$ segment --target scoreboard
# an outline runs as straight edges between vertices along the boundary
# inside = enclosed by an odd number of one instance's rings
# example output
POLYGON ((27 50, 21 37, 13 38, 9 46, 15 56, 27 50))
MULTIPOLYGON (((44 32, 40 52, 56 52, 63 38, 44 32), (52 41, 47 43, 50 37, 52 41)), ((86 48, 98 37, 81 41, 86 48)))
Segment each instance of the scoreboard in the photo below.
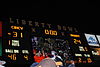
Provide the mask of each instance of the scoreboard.
POLYGON ((91 64, 95 62, 96 61, 100 61, 100 35, 96 35, 83 33, 80 33, 78 29, 70 26, 64 25, 60 25, 45 23, 40 22, 26 19, 22 19, 10 17, 8 18, 3 18, 5 19, 0 22, 0 57, 4 59, 7 63, 8 64, 28 64, 30 65, 35 62, 34 55, 35 57, 37 50, 40 53, 44 53, 46 56, 46 53, 50 53, 53 54, 55 52, 61 57, 64 63, 67 63, 66 59, 67 60, 75 60, 73 61, 77 64, 91 64), (68 59, 65 58, 68 57, 68 59))
POLYGON ((32 59, 31 54, 31 46, 29 40, 29 35, 28 31, 25 30, 27 30, 25 26, 14 25, 9 23, 10 22, 3 22, 4 27, 3 28, 3 45, 2 43, 3 47, 3 56, 7 63, 12 63, 10 64, 15 63, 19 63, 17 64, 23 63, 21 64, 26 63, 26 64, 29 63, 30 60, 32 60, 31 57, 32 59), (22 61, 24 62, 19 62, 22 61))
POLYGON ((89 50, 88 46, 85 42, 84 39, 83 34, 77 33, 79 34, 70 34, 71 39, 72 43, 71 41, 72 45, 71 43, 72 47, 73 52, 74 50, 74 55, 72 56, 75 56, 75 60, 77 60, 79 64, 80 63, 91 63, 92 62, 91 53, 89 50))

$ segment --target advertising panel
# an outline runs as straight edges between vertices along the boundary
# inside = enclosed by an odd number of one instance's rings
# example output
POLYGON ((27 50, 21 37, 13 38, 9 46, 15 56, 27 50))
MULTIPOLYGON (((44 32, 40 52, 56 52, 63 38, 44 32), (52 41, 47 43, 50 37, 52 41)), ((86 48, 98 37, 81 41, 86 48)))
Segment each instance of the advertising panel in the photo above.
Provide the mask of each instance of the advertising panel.
POLYGON ((89 34, 85 34, 86 39, 88 43, 88 45, 93 46, 100 46, 98 43, 97 39, 96 39, 95 35, 89 34))

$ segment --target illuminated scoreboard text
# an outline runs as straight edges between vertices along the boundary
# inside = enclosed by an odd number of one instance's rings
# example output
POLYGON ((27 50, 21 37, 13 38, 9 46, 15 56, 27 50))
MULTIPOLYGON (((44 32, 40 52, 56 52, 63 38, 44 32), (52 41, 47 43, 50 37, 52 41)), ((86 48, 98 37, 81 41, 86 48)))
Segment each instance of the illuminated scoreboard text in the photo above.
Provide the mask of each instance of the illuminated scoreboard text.
POLYGON ((75 57, 76 61, 76 62, 81 63, 92 63, 92 61, 90 53, 88 49, 87 44, 86 46, 82 39, 80 34, 76 33, 78 34, 70 34, 71 39, 73 43, 72 46, 73 46, 72 50, 73 48, 74 53, 73 53, 75 57))
POLYGON ((29 60, 30 56, 30 51, 31 47, 29 46, 28 45, 27 39, 23 39, 29 35, 25 32, 25 27, 24 26, 12 25, 9 24, 8 29, 10 30, 7 30, 7 44, 5 44, 5 50, 4 48, 5 55, 9 58, 7 59, 12 60, 7 62, 11 62, 10 63, 12 62, 12 64, 14 60, 14 64, 16 62, 17 63, 21 63, 18 61, 22 59, 25 63, 26 61, 26 64, 29 60))
MULTIPOLYGON (((51 53, 53 56, 56 53, 61 57, 63 62, 67 63, 67 60, 74 60, 76 64, 77 63, 81 64, 82 63, 93 63, 92 54, 95 56, 100 55, 100 48, 95 48, 89 47, 89 45, 85 42, 84 38, 85 39, 84 35, 78 32, 77 28, 76 28, 64 25, 55 25, 47 23, 40 23, 36 21, 20 19, 13 18, 9 18, 7 22, 9 22, 6 24, 5 22, 4 25, 5 31, 3 36, 4 36, 3 46, 3 56, 7 58, 6 59, 7 63, 15 63, 15 64, 19 63, 23 63, 23 64, 27 63, 31 64, 35 62, 36 58, 33 57, 41 53, 41 56, 45 55, 47 58, 47 54, 51 53), (95 49, 96 51, 96 52, 94 51, 95 49), (89 50, 91 49, 92 51, 89 50), (22 61, 24 62, 19 62, 22 61)), ((2 46, 2 25, 0 21, 0 51, 0 53, 2 52, 1 49, 2 49, 1 44, 2 46)), ((90 40, 89 41, 90 46, 94 46, 92 43, 91 45, 92 41, 90 40)), ((99 46, 95 41, 96 45, 99 46)), ((89 37, 89 36, 86 37, 90 39, 89 37)), ((100 38, 98 35, 98 39, 100 38)), ((2 54, 0 54, 1 57, 2 55, 2 54)))

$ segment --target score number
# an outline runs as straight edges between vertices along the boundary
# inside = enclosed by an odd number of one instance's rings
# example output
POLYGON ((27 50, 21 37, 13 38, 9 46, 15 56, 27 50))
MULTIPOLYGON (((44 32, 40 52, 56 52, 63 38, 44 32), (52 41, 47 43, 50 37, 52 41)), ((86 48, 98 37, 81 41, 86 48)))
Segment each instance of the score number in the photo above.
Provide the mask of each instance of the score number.
POLYGON ((28 55, 24 55, 24 57, 27 61, 28 59, 28 55))
MULTIPOLYGON (((13 32, 13 37, 18 37, 18 32, 13 32)), ((23 35, 21 31, 20 36, 22 39, 23 37, 23 35)))
POLYGON ((89 63, 93 62, 92 61, 91 58, 87 58, 87 60, 85 61, 82 61, 82 58, 78 58, 78 62, 81 63, 86 63, 86 61, 89 63))
MULTIPOLYGON (((16 54, 10 54, 6 57, 8 57, 12 60, 16 61, 17 59, 16 54)), ((24 59, 28 60, 28 55, 24 55, 23 58, 26 58, 24 59)))
MULTIPOLYGON (((8 33, 8 35, 12 35, 12 37, 16 37, 21 36, 19 37, 23 38, 23 33, 22 32, 20 33, 13 31, 12 33, 8 33)), ((10 28, 13 30, 17 30, 22 31, 24 28, 20 26, 11 26, 10 28)))
POLYGON ((81 41, 76 39, 73 39, 75 44, 81 44, 81 41))
MULTIPOLYGON (((19 34, 22 39, 23 37, 23 33, 21 32, 22 33, 14 32, 13 30, 12 35, 13 33, 12 37, 18 37, 19 34)), ((11 35, 11 33, 8 33, 8 35, 11 35)))
POLYGON ((7 56, 10 58, 10 59, 15 61, 16 59, 16 54, 11 54, 7 56))

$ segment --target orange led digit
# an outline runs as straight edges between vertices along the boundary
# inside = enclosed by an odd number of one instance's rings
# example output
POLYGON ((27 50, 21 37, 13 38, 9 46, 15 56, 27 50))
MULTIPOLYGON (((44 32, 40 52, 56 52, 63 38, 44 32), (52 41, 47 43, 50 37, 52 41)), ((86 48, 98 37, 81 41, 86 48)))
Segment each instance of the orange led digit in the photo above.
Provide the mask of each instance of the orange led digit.
POLYGON ((28 56, 26 55, 24 55, 24 57, 27 61, 28 60, 28 56))
POLYGON ((9 39, 9 44, 10 46, 11 42, 9 39))
POLYGON ((23 38, 23 33, 21 31, 20 35, 21 33, 21 38, 23 38))
POLYGON ((88 51, 87 47, 85 47, 85 51, 88 51))
POLYGON ((77 58, 79 59, 78 62, 81 63, 82 63, 82 59, 81 58, 77 58))
POLYGON ((13 32, 13 37, 17 37, 17 32, 13 32))
POLYGON ((16 54, 13 54, 13 60, 16 60, 16 54))
POLYGON ((81 44, 81 41, 76 39, 74 39, 74 43, 76 44, 80 43, 78 44, 81 44))
POLYGON ((47 30, 45 30, 45 34, 49 34, 49 31, 47 30))
POLYGON ((92 62, 91 58, 87 58, 88 63, 91 63, 92 62))

